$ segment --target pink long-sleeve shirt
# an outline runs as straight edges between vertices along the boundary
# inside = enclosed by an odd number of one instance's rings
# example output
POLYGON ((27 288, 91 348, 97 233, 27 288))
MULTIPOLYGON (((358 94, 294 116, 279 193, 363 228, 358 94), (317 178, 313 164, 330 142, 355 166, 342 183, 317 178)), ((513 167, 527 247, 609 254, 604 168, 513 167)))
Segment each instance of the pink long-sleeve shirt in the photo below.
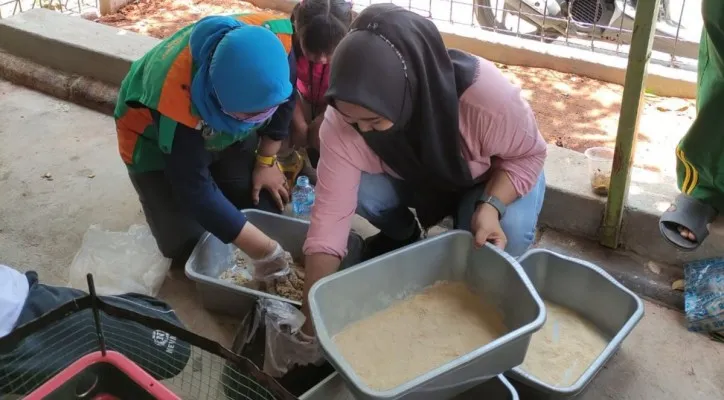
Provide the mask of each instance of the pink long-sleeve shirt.
MULTIPOLYGON (((533 112, 526 100, 521 97, 520 89, 508 81, 494 64, 481 58, 476 79, 460 98, 459 107, 459 125, 462 157, 467 161, 472 177, 479 177, 491 169, 505 171, 511 180, 519 196, 527 194, 533 187, 542 171, 546 153, 546 144, 538 129, 533 112)), ((324 253, 342 257, 346 255, 347 238, 351 227, 351 220, 356 211, 358 190, 363 172, 374 174, 384 173, 398 177, 372 150, 357 131, 343 120, 336 110, 329 106, 320 129, 321 145, 321 155, 317 172, 316 198, 311 217, 311 224, 304 247, 304 254, 324 253)))

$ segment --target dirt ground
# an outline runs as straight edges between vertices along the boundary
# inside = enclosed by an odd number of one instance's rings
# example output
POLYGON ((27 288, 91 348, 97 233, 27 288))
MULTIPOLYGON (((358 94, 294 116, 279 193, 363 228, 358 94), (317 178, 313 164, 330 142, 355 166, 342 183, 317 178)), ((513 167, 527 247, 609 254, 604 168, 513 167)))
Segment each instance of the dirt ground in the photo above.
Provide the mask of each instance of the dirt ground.
MULTIPOLYGON (((541 131, 549 143, 581 152, 590 147, 599 146, 614 146, 623 86, 604 82, 576 75, 538 68, 498 65, 509 79, 523 88, 524 93, 536 114, 541 131)), ((646 94, 646 102, 640 124, 640 133, 636 153, 636 166, 670 175, 675 175, 675 161, 674 148, 691 124, 695 114, 695 100, 661 97, 646 94)), ((255 11, 259 9, 248 3, 234 0, 140 0, 125 7, 115 14, 102 17, 98 22, 158 38, 164 38, 187 24, 207 15, 255 11)))
MULTIPOLYGON (((614 147, 618 124, 623 86, 572 74, 539 68, 499 65, 510 80, 523 88, 523 95, 530 103, 536 114, 540 129, 548 142, 562 147, 581 152, 593 146, 614 147)), ((646 94, 636 151, 636 166, 670 175, 675 175, 675 146, 691 125, 695 116, 695 101, 691 99, 669 98, 646 94)))
MULTIPOLYGON (((228 14, 251 12, 257 12, 262 10, 249 3, 235 0, 140 0, 123 7, 116 13, 101 17, 98 22, 157 38, 164 38, 172 34, 188 24, 209 15, 228 14)), ((263 10, 269 12, 281 15, 283 14, 273 10, 263 10)))

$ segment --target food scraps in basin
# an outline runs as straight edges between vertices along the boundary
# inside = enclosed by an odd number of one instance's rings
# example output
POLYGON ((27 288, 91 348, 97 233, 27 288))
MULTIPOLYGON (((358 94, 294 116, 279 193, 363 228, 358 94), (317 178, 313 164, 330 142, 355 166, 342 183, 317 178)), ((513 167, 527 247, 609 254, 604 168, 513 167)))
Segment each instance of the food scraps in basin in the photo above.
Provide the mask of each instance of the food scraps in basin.
POLYGON ((599 170, 595 172, 591 180, 592 189, 595 194, 599 196, 607 196, 608 194, 610 183, 611 178, 611 174, 599 170))
MULTIPOLYGON (((268 293, 280 296, 295 301, 301 301, 303 291, 305 275, 304 267, 299 263, 295 262, 289 252, 285 252, 285 257, 290 266, 291 271, 287 276, 275 279, 271 282, 266 283, 260 288, 268 293)), ((253 268, 251 262, 248 258, 241 250, 237 249, 235 253, 235 258, 236 266, 223 272, 218 278, 240 286, 244 286, 251 281, 251 268, 253 268)))

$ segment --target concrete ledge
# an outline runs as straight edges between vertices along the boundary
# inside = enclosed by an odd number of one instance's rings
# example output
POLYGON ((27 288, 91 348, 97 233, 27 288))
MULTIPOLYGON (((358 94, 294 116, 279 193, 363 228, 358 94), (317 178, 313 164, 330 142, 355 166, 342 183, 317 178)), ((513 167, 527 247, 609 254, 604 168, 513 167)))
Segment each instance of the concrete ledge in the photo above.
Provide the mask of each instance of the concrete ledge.
POLYGON ((73 75, 44 66, 22 58, 0 51, 0 77, 16 83, 61 99, 66 100, 109 115, 113 114, 117 97, 118 88, 84 76, 73 75))
POLYGON ((117 29, 82 19, 71 17, 53 11, 37 8, 0 21, 0 49, 6 52, 26 59, 50 68, 56 69, 72 74, 84 76, 114 85, 119 85, 127 72, 131 63, 157 44, 159 40, 117 29))
MULTIPOLYGON (((611 55, 607 55, 565 46, 536 42, 512 36, 503 35, 473 27, 466 27, 438 22, 437 25, 447 46, 464 50, 492 61, 504 64, 551 69, 557 71, 576 74, 616 84, 624 85, 627 62, 626 58, 611 55)), ((646 86, 648 92, 656 95, 689 98, 696 98, 696 72, 666 67, 653 63, 649 65, 646 86)))
MULTIPOLYGON (((131 62, 140 57, 159 41, 154 39, 42 9, 37 9, 0 21, 0 50, 7 52, 0 61, 0 73, 8 79, 67 100, 77 102, 108 114, 112 113, 117 90, 131 62)), ((657 219, 677 192, 672 178, 637 170, 633 177, 625 219, 623 247, 650 259, 670 263, 677 263, 724 254, 724 232, 714 232, 700 250, 690 253, 677 252, 659 236, 657 219)), ((546 171, 548 190, 540 220, 541 224, 557 230, 592 239, 596 238, 605 206, 604 199, 592 195, 588 181, 586 160, 583 154, 550 145, 546 171)), ((485 49, 498 49, 509 52, 507 62, 512 62, 514 53, 500 43, 491 41, 485 49)), ((458 40, 472 40, 457 35, 458 40)), ((602 68, 603 73, 610 73, 610 69, 602 68)), ((511 38, 503 37, 500 42, 511 38)))
POLYGON ((0 51, 0 77, 17 84, 32 88, 36 90, 61 99, 69 99, 69 87, 73 78, 67 74, 59 73, 54 69, 30 62, 22 58, 0 51))
MULTIPOLYGON (((674 264, 681 264, 689 261, 712 257, 718 257, 724 254, 724 232, 722 219, 713 224, 712 231, 706 242, 696 252, 679 252, 661 237, 658 226, 658 219, 678 192, 674 178, 635 168, 632 174, 627 207, 625 212, 622 239, 622 247, 651 260, 674 264)), ((594 195, 591 191, 587 169, 587 161, 584 154, 549 144, 545 169, 547 184, 547 192, 540 218, 540 224, 557 230, 592 239, 598 239, 598 232, 605 208, 605 198, 594 195)))

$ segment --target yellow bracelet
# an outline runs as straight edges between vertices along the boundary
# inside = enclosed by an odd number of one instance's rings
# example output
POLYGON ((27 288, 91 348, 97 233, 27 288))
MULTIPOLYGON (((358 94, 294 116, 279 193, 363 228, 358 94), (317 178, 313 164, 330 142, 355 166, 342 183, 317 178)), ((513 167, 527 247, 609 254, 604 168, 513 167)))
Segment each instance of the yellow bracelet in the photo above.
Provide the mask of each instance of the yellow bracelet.
POLYGON ((267 166, 272 166, 276 163, 277 159, 276 155, 270 156, 264 156, 257 154, 256 157, 256 161, 261 164, 267 166))

